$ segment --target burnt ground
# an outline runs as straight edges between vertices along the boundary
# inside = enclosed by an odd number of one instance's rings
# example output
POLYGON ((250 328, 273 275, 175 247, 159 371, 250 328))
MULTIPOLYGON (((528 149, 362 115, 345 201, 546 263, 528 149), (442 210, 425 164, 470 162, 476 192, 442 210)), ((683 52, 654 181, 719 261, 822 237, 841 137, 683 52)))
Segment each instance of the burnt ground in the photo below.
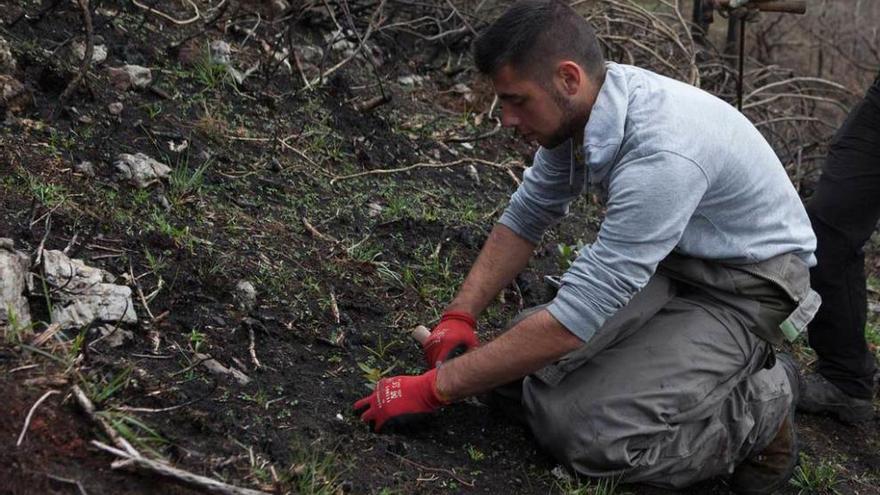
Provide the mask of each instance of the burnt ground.
MULTIPOLYGON (((590 481, 561 479, 551 472, 557 464, 539 451, 526 430, 473 400, 447 408, 416 430, 374 436, 349 410, 379 375, 422 372, 422 356, 407 334, 415 324, 431 324, 454 293, 534 151, 505 132, 491 134, 491 89, 467 70, 466 45, 429 50, 416 39, 389 35, 374 38, 384 62, 376 69, 365 63, 350 63, 315 90, 304 89, 298 71, 269 70, 261 31, 248 32, 258 12, 265 21, 272 13, 256 2, 233 2, 212 21, 178 26, 129 3, 104 1, 94 11, 95 31, 109 50, 108 61, 94 67, 63 105, 58 99, 78 69, 68 47, 82 37, 78 10, 66 1, 49 11, 36 2, 0 2, 0 36, 8 40, 19 63, 15 75, 30 91, 25 106, 9 114, 0 129, 0 233, 32 255, 42 242, 119 276, 131 272, 149 302, 135 301, 140 324, 123 327, 133 338, 114 348, 88 327, 33 350, 28 329, 18 336, 7 331, 0 347, 0 394, 6 405, 0 424, 0 493, 78 493, 77 483, 88 493, 191 493, 164 479, 109 468, 113 458, 89 444, 105 435, 80 412, 68 391, 80 384, 121 434, 142 451, 191 471, 238 485, 279 493, 608 493, 590 481), (144 153, 174 168, 170 179, 141 191, 115 179, 112 164, 118 153, 144 153), (129 63, 151 67, 154 79, 150 90, 115 90, 105 69, 129 63), (261 60, 263 68, 238 85, 205 54, 213 39, 231 43, 233 63, 242 70, 261 60), (252 378, 246 386, 196 364, 195 352, 206 353, 252 378), (257 305, 243 310, 231 295, 239 280, 250 280, 258 290, 257 305), (58 390, 37 409, 21 447, 14 447, 29 407, 48 390, 58 390), (392 101, 367 112, 355 108, 384 90, 392 101), (381 170, 428 162, 448 165, 386 173, 381 170), (94 163, 94 177, 75 167, 85 161, 94 163), (397 79, 407 74, 424 78, 412 86, 397 79), (473 157, 477 180, 460 160, 473 157), (107 111, 113 101, 124 105, 119 116, 107 111), (456 84, 468 84, 467 99, 456 84), (481 137, 462 144, 457 137, 481 137)), ((831 487, 841 493, 880 494, 880 435, 876 419, 855 428, 825 418, 799 416, 806 474, 836 480, 831 487)), ((592 240, 602 212, 589 197, 581 199, 569 219, 549 233, 530 266, 479 321, 484 338, 496 334, 519 309, 547 299, 541 276, 558 273, 566 260, 558 248, 592 240)), ((325 19, 302 17, 290 43, 321 45, 325 19)), ((690 488, 686 493, 728 493, 723 479, 690 488)), ((45 297, 40 293, 30 297, 36 320, 47 320, 45 297)), ((180 20, 187 15, 182 3, 159 2, 180 20)), ((618 492, 665 493, 645 486, 624 486, 618 492)), ((795 350, 806 367, 813 356, 803 343, 795 350)), ((871 340, 878 345, 878 318, 873 318, 871 340)), ((814 482, 805 493, 831 492, 814 482)), ((334 63, 344 56, 326 49, 334 63)))

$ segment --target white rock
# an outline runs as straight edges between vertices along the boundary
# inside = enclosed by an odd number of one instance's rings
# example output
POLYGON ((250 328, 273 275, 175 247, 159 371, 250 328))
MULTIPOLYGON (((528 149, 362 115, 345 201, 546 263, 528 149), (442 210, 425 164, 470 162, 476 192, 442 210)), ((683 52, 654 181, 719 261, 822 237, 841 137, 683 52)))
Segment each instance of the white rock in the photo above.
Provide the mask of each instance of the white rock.
POLYGON ((351 31, 347 30, 344 32, 337 30, 332 32, 325 34, 324 39, 328 42, 332 41, 331 49, 335 51, 346 52, 350 52, 356 49, 358 45, 355 43, 347 39, 348 36, 355 37, 351 31))
POLYGON ((112 67, 107 70, 110 77, 111 84, 120 91, 124 91, 132 87, 139 89, 146 88, 152 81, 152 74, 149 68, 136 65, 125 65, 121 67, 112 67))
POLYGON ((465 100, 465 101, 469 102, 473 101, 475 97, 471 88, 466 85, 462 83, 457 83, 451 90, 451 91, 461 95, 465 100))
POLYGON ((171 172, 171 168, 157 161, 142 153, 132 154, 122 153, 117 159, 114 166, 120 178, 127 180, 137 188, 145 188, 154 183, 169 176, 171 172))
POLYGON ((13 73, 17 67, 17 63, 11 51, 9 43, 0 36, 0 73, 7 73, 5 74, 13 73))
POLYGON ((98 328, 98 332, 100 333, 101 337, 109 346, 114 348, 122 345, 127 341, 132 340, 134 336, 133 332, 126 330, 115 325, 103 325, 98 328))
POLYGON ((14 113, 20 111, 28 106, 31 100, 27 88, 19 81, 12 76, 0 74, 0 109, 5 109, 14 113))
POLYGON ((170 150, 175 153, 180 153, 188 148, 188 141, 185 139, 179 144, 172 140, 169 140, 167 143, 170 150))
POLYGON ((218 64, 227 65, 231 64, 231 48, 229 44, 222 40, 215 40, 210 43, 210 53, 211 61, 218 64))
POLYGON ((96 175, 95 170, 94 164, 89 161, 84 161, 75 165, 74 164, 74 169, 78 172, 89 177, 93 177, 96 175))
MULTIPOLYGON (((137 318, 129 287, 113 284, 114 277, 104 270, 87 266, 82 260, 69 258, 60 251, 54 250, 43 251, 43 266, 46 282, 50 288, 50 293, 53 300, 51 315, 52 322, 60 324, 64 329, 81 328, 96 321, 111 322, 137 323, 137 318)), ((32 283, 31 291, 37 295, 42 295, 42 283, 32 283)))
POLYGON ((323 50, 319 47, 311 45, 302 45, 294 48, 301 62, 318 63, 324 57, 323 50))
POLYGON ((151 70, 148 68, 136 65, 126 65, 122 67, 128 74, 134 87, 140 89, 147 87, 152 81, 152 77, 151 70))
POLYGON ((424 81, 425 78, 423 76, 413 75, 408 75, 406 76, 402 76, 397 79, 399 83, 405 86, 410 86, 421 85, 424 81))
POLYGON ((478 172, 475 166, 471 164, 466 167, 466 172, 469 178, 478 184, 480 184, 480 180, 478 172))
POLYGON ((20 327, 27 327, 31 321, 29 308, 25 294, 27 275, 30 264, 30 258, 24 252, 16 251, 12 240, 7 238, 0 238, 0 327, 8 326, 10 313, 15 317, 20 327))
POLYGON ((117 101, 117 102, 110 103, 108 106, 108 112, 112 115, 117 115, 121 114, 124 108, 123 104, 122 103, 117 101))
MULTIPOLYGON (((102 64, 107 58, 108 52, 106 45, 100 44, 95 44, 93 48, 91 63, 94 65, 102 64)), ((77 63, 80 63, 85 56, 86 46, 85 42, 80 41, 78 42, 73 42, 71 46, 71 50, 75 58, 77 63)))
POLYGON ((549 473, 555 478, 562 481, 569 481, 569 482, 573 480, 572 476, 560 465, 555 466, 549 473))
POLYGON ((242 280, 237 283, 233 294, 233 298, 241 309, 245 311, 250 311, 256 303, 256 299, 257 295, 256 290, 252 283, 246 280, 242 280))
POLYGON ((367 204, 367 212, 369 217, 372 218, 379 216, 382 213, 383 209, 382 205, 376 202, 372 202, 367 204))

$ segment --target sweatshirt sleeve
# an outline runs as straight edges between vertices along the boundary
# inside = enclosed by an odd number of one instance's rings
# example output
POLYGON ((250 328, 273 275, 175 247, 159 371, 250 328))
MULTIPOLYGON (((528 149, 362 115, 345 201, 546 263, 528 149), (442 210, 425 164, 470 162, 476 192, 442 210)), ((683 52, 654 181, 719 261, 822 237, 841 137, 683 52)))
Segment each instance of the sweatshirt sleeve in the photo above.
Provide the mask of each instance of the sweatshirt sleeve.
POLYGON ((568 214, 570 204, 580 193, 583 188, 583 166, 573 166, 570 140, 552 149, 540 148, 536 154, 532 166, 525 171, 522 183, 512 196, 510 202, 498 221, 532 243, 539 243, 544 231, 568 214), (572 173, 575 177, 572 184, 572 173))
POLYGON ((697 163, 674 153, 663 151, 620 164, 609 180, 607 212, 595 242, 582 250, 568 271, 563 275, 560 289, 548 308, 551 314, 572 333, 585 341, 589 340, 608 318, 627 304, 632 297, 645 286, 659 264, 676 246, 708 187, 708 178, 697 163))

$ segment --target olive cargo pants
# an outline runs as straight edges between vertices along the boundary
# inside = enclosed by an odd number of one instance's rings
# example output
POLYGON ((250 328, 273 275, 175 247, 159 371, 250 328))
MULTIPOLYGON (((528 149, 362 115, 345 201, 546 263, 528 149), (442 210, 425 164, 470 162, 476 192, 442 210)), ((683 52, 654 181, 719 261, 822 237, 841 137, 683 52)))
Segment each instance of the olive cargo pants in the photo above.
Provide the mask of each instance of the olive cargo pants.
MULTIPOLYGON (((618 476, 622 482, 642 482, 674 489, 732 471, 742 460, 764 448, 777 432, 792 402, 791 388, 781 365, 776 365, 770 341, 782 342, 781 323, 802 330, 818 308, 819 299, 809 288, 808 267, 798 258, 788 255, 755 265, 735 267, 674 255, 665 260, 647 286, 605 324, 584 346, 520 382, 500 388, 496 393, 517 403, 517 414, 527 422, 541 446, 568 467, 581 474, 596 477, 618 476)), ((540 306, 525 311, 515 322, 544 307, 540 306)))

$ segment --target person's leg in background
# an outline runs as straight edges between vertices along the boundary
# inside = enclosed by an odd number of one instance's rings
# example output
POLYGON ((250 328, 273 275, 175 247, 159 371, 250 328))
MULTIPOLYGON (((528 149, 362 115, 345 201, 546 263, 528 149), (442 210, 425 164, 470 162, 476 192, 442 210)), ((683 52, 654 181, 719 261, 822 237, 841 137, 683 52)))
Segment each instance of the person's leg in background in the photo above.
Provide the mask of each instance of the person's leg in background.
POLYGON ((880 218, 880 76, 864 98, 852 111, 834 137, 816 192, 807 207, 818 241, 816 254, 818 263, 811 271, 811 284, 823 299, 822 306, 809 327, 809 342, 818 355, 817 374, 807 376, 798 406, 802 411, 830 413, 847 422, 860 422, 873 417, 872 399, 874 392, 875 359, 868 349, 864 334, 867 308, 864 245, 870 238, 880 218))

